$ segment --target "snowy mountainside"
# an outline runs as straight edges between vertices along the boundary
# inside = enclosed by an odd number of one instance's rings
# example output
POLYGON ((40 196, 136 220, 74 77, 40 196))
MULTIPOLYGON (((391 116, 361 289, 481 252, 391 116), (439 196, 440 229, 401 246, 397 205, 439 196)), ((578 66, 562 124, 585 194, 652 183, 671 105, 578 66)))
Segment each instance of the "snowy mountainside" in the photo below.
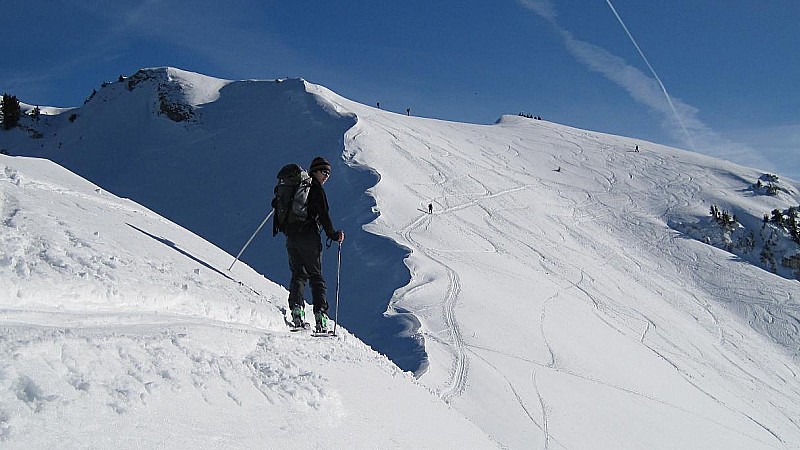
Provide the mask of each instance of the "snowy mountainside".
MULTIPOLYGON (((284 164, 295 162, 306 167, 315 156, 323 156, 334 164, 329 199, 338 208, 335 225, 349 232, 344 263, 350 270, 342 282, 342 292, 351 294, 378 278, 386 280, 386 286, 376 286, 369 296, 357 296, 342 303, 341 316, 353 318, 347 329, 366 339, 371 346, 388 355, 405 370, 417 370, 424 362, 424 351, 414 338, 394 337, 406 328, 406 320, 383 318, 387 300, 395 288, 409 280, 401 259, 405 252, 386 239, 359 230, 362 224, 373 220, 373 200, 364 193, 377 179, 369 170, 351 170, 342 159, 344 133, 355 123, 352 114, 333 112, 328 103, 307 92, 303 79, 264 81, 225 81, 172 68, 151 68, 105 84, 80 107, 56 116, 43 116, 29 124, 43 137, 33 140, 25 130, 16 129, 0 134, 0 146, 11 154, 48 158, 118 195, 126 197, 187 228, 235 256, 268 213, 276 174, 284 164)), ((241 260, 274 281, 289 283, 283 238, 273 238, 268 229, 258 235, 241 260)), ((336 259, 326 258, 329 273, 336 259)))
POLYGON ((287 292, 241 263, 228 272, 232 256, 132 201, 121 199, 47 161, 0 155, 0 227, 0 447, 9 448, 283 448, 300 445, 305 448, 468 447, 495 447, 482 432, 417 383, 340 327, 340 338, 323 339, 287 331, 282 305, 287 292), (439 426, 452 430, 453 434, 442 435, 439 426))
MULTIPOLYGON (((760 232, 765 214, 800 204, 796 182, 781 179, 775 195, 764 195, 754 183, 765 175, 761 171, 665 146, 510 115, 491 126, 454 123, 395 114, 352 102, 325 88, 298 80, 222 82, 169 69, 150 69, 161 78, 142 81, 130 92, 126 81, 110 84, 77 111, 73 123, 61 116, 43 118, 41 140, 14 129, 0 136, 13 153, 48 157, 122 196, 130 197, 235 254, 265 214, 273 175, 286 161, 305 164, 319 154, 335 163, 327 188, 335 222, 349 233, 343 251, 342 324, 405 369, 504 448, 800 448, 800 388, 798 360, 800 313, 800 285, 789 267, 770 272, 755 246, 739 246, 741 234, 760 232), (712 206, 733 214, 737 221, 721 224, 709 216, 712 206), (200 97, 182 93, 190 84, 221 86, 216 98, 211 87, 192 88, 200 97), (95 102, 111 104, 102 115, 87 108, 95 102), (168 116, 171 107, 191 114, 168 116), (194 105, 189 98, 217 99, 194 105)), ((269 278, 281 283, 288 278, 282 240, 260 235, 244 260, 269 278)), ((773 261, 791 258, 797 248, 785 231, 776 229, 773 261)))
POLYGON ((796 183, 784 180, 784 196, 756 197, 748 190, 762 172, 681 150, 509 115, 495 126, 459 124, 387 114, 343 99, 320 86, 318 92, 345 111, 353 111, 360 120, 346 135, 347 156, 381 173, 381 181, 372 189, 381 215, 368 229, 392 237, 413 251, 407 260, 413 281, 395 292, 389 310, 414 311, 430 357, 430 370, 421 378, 455 406, 513 448, 522 448, 531 441, 553 448, 796 448, 800 443, 795 400, 800 392, 797 376, 800 284, 795 280, 774 275, 676 231, 674 224, 703 221, 712 204, 734 211, 743 223, 758 222, 766 209, 800 202, 796 183), (434 205, 434 214, 426 214, 428 202, 434 205))

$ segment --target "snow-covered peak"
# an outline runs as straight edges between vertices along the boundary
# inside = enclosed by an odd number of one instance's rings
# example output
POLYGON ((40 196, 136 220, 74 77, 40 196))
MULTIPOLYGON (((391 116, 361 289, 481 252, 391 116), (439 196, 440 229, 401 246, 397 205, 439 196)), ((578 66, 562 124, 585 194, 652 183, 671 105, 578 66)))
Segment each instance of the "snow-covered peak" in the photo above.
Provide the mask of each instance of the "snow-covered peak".
POLYGON ((179 84, 184 92, 186 99, 191 105, 197 106, 216 101, 219 97, 219 91, 231 81, 211 77, 170 67, 166 67, 166 71, 169 81, 175 83, 179 84))

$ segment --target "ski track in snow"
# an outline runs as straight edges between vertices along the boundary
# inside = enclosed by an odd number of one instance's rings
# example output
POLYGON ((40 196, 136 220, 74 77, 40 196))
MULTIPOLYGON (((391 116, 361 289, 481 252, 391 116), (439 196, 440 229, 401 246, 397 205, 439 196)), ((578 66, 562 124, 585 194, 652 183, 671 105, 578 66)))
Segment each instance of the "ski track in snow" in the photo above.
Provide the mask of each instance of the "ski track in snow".
MULTIPOLYGON (((414 233, 419 232, 423 224, 427 226, 435 218, 473 207, 481 207, 482 202, 523 190, 530 189, 528 184, 493 192, 470 172, 467 177, 484 189, 480 192, 466 193, 462 194, 450 192, 436 199, 440 206, 432 215, 422 214, 400 233, 406 242, 423 255, 444 269, 448 279, 448 286, 442 304, 444 322, 449 333, 449 341, 453 348, 454 355, 450 378, 445 387, 439 390, 441 397, 449 402, 453 397, 461 394, 467 384, 469 363, 466 347, 455 312, 461 288, 458 274, 445 261, 447 251, 427 247, 414 238, 414 233), (452 201, 458 197, 457 203, 452 201)), ((431 166, 430 171, 437 180, 430 186, 421 185, 428 190, 433 186, 442 188, 449 182, 442 158, 454 158, 455 145, 451 150, 439 148, 441 154, 434 152, 434 145, 420 140, 421 145, 430 152, 430 160, 425 164, 421 163, 405 149, 406 145, 400 144, 400 135, 390 132, 394 147, 421 170, 429 171, 427 165, 431 166)), ((421 199, 426 198, 413 184, 407 188, 421 199)), ((491 165, 480 169, 502 176, 500 172, 491 165)), ((495 246, 490 238, 488 243, 495 246)), ((487 215, 491 216, 490 212, 486 211, 487 215)), ((496 246, 492 251, 497 252, 496 246)))
MULTIPOLYGON (((439 391, 442 398, 449 403, 453 397, 462 393, 467 382, 469 362, 465 348, 465 344, 455 312, 461 288, 458 273, 444 262, 444 251, 427 247, 413 237, 414 233, 418 232, 423 224, 427 224, 436 217, 449 214, 461 210, 478 206, 485 201, 529 188, 531 186, 525 185, 504 190, 494 193, 471 174, 466 175, 476 183, 482 186, 484 190, 480 192, 461 194, 466 200, 451 206, 439 209, 432 215, 424 214, 420 216, 400 233, 408 244, 445 270, 448 280, 448 285, 442 305, 444 321, 449 332, 451 344, 455 354, 449 382, 439 391)), ((435 182, 434 186, 443 186, 447 183, 448 179, 443 170, 438 167, 442 164, 437 153, 431 153, 432 167, 433 173, 440 180, 435 182)), ((457 194, 443 196, 439 200, 439 204, 450 205, 452 200, 457 194)), ((431 144, 422 142, 423 146, 430 151, 434 148, 431 144)), ((445 158, 454 156, 448 151, 442 151, 445 158)), ((389 132, 393 139, 399 141, 398 135, 389 132)), ((410 190, 422 197, 413 187, 409 186, 410 190)), ((397 144, 396 148, 401 149, 405 146, 397 144)), ((494 169, 487 169, 495 173, 500 174, 494 169)), ((420 168, 420 163, 414 163, 420 168)))
MULTIPOLYGON (((463 164, 473 169, 459 176, 482 189, 470 191, 458 191, 452 186, 461 181, 452 176, 451 161, 463 158, 455 145, 444 142, 444 146, 420 139, 421 133, 406 141, 402 128, 392 129, 392 124, 383 122, 382 126, 389 130, 392 148, 420 172, 429 174, 431 183, 408 183, 407 189, 422 207, 433 191, 442 191, 433 197, 437 206, 433 215, 421 214, 399 232, 405 245, 443 269, 448 283, 442 303, 444 322, 449 334, 448 342, 454 353, 448 382, 437 392, 448 401, 463 393, 468 383, 469 354, 495 369, 506 382, 524 414, 542 434, 542 449, 560 442, 549 432, 546 395, 538 386, 539 371, 548 370, 581 378, 628 393, 691 415, 698 414, 681 406, 633 389, 578 374, 556 366, 556 354, 547 341, 545 329, 545 308, 552 299, 573 289, 589 302, 597 318, 621 336, 634 340, 671 366, 680 376, 702 395, 706 396, 723 408, 750 420, 783 445, 779 435, 738 408, 730 406, 693 380, 680 363, 674 362, 666 353, 647 342, 653 332, 658 333, 656 321, 625 306, 593 287, 597 280, 579 265, 564 266, 546 254, 568 237, 553 235, 534 246, 517 237, 525 234, 505 231, 498 224, 514 229, 520 226, 505 219, 497 210, 494 200, 520 192, 555 188, 562 200, 572 205, 567 214, 553 215, 554 219, 563 223, 563 232, 570 233, 574 224, 619 223, 624 229, 641 234, 643 229, 637 217, 649 214, 646 205, 634 198, 636 191, 618 191, 619 184, 647 178, 646 173, 675 163, 669 158, 650 152, 644 163, 637 161, 634 165, 625 160, 633 155, 612 152, 606 167, 595 167, 584 149, 586 139, 568 137, 566 132, 556 132, 575 149, 572 154, 553 156, 553 165, 561 170, 589 174, 583 181, 597 187, 588 189, 573 181, 572 185, 554 184, 554 180, 540 179, 510 187, 495 189, 489 187, 479 172, 505 179, 508 172, 516 173, 507 156, 485 150, 481 156, 494 164, 466 160, 463 164), (457 255, 445 248, 432 248, 423 237, 433 221, 445 220, 451 223, 449 216, 471 208, 481 208, 485 215, 484 223, 496 232, 496 236, 484 235, 491 252, 503 252, 507 241, 526 249, 536 258, 535 262, 523 257, 519 262, 534 271, 545 271, 560 281, 562 290, 543 302, 539 323, 540 333, 550 355, 550 363, 536 362, 529 379, 536 394, 537 408, 529 405, 513 382, 500 370, 475 352, 482 348, 465 342, 456 311, 461 293, 461 281, 449 261, 457 255), (622 195, 630 206, 617 215, 611 215, 615 208, 608 203, 610 199, 622 195), (621 320, 626 323, 632 320, 641 324, 635 334, 617 324, 621 320), (538 407, 541 417, 533 415, 538 407)), ((660 213, 664 217, 689 206, 701 190, 698 180, 679 171, 676 178, 667 174, 663 184, 668 195, 667 201, 660 213)), ((689 294, 689 298, 709 319, 720 346, 727 344, 722 326, 712 306, 689 294)), ((697 415, 700 419, 766 445, 759 437, 730 427, 708 415, 697 415)), ((666 234, 654 236, 661 253, 675 247, 666 234)), ((614 258, 626 259, 635 269, 629 274, 638 279, 643 268, 640 261, 620 254, 614 258)), ((590 251, 571 246, 570 252, 592 258, 590 251)), ((583 241, 592 252, 600 243, 583 241)), ((418 295, 424 284, 404 293, 418 295)), ((508 145, 508 154, 519 155, 520 151, 508 145)), ((658 186, 656 180, 650 187, 640 187, 639 193, 658 186)), ((677 297, 663 293, 665 301, 677 297)), ((600 148, 613 149, 607 143, 600 148)), ((506 354, 500 350, 483 350, 506 354)), ((736 362, 728 360, 735 368, 736 362)))
POLYGON ((443 312, 444 320, 450 335, 450 341, 455 353, 451 378, 446 387, 440 390, 440 395, 444 400, 449 402, 453 396, 457 395, 463 391, 467 379, 468 363, 465 350, 465 346, 454 311, 460 291, 460 283, 458 274, 440 260, 432 256, 433 251, 427 248, 415 240, 413 234, 425 223, 433 219, 426 215, 422 215, 401 233, 404 239, 417 250, 441 266, 446 271, 448 279, 448 285, 443 305, 443 312))

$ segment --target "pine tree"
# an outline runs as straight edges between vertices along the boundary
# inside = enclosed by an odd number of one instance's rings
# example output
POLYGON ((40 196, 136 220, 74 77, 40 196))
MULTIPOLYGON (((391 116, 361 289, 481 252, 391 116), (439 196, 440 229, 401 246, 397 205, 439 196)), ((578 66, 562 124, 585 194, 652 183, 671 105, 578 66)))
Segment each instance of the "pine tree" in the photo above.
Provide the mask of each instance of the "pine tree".
POLYGON ((21 115, 21 110, 19 102, 17 98, 6 93, 3 93, 2 102, 0 105, 0 110, 2 113, 3 128, 8 130, 16 126, 19 122, 21 115))
POLYGON ((774 230, 770 235, 770 236, 765 242, 764 246, 760 254, 760 259, 762 263, 766 266, 774 273, 776 272, 776 264, 774 252, 772 251, 772 247, 775 245, 773 241, 775 237, 774 230))
POLYGON ((790 207, 788 210, 788 218, 785 225, 788 230, 791 237, 796 243, 800 244, 800 221, 797 207, 790 207))
POLYGON ((777 225, 782 226, 783 224, 783 213, 778 209, 774 209, 772 212, 772 219, 777 225))
POLYGON ((780 189, 777 185, 773 183, 769 183, 767 187, 767 194, 771 196, 773 196, 777 195, 780 190, 780 189))

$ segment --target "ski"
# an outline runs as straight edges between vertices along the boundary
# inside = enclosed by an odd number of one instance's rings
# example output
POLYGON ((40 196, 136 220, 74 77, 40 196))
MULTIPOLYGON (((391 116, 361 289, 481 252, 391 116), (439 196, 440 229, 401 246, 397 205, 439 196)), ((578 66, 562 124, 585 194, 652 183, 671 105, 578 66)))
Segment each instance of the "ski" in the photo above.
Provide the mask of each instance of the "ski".
POLYGON ((329 330, 320 332, 315 330, 316 331, 312 331, 311 336, 316 337, 334 337, 338 336, 334 332, 329 330))
POLYGON ((310 323, 304 321, 303 326, 299 327, 296 327, 290 323, 289 328, 291 332, 295 332, 302 331, 310 329, 310 323))

